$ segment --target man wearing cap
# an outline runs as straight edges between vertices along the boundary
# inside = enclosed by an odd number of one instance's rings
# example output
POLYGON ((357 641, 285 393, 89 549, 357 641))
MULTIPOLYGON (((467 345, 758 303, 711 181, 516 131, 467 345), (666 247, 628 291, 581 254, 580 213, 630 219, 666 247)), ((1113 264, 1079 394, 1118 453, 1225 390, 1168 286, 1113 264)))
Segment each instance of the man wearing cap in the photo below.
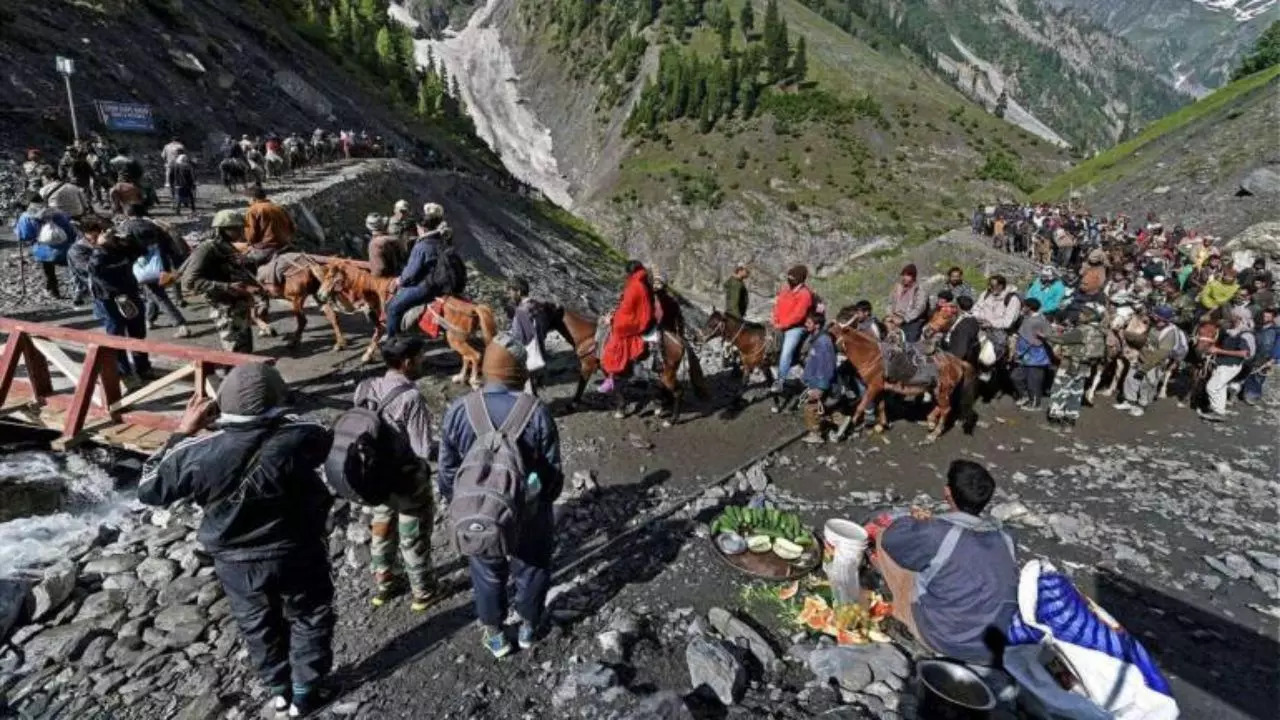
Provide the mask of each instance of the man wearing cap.
POLYGON ((1038 277, 1030 284, 1025 294, 1026 299, 1035 299, 1039 301, 1042 314, 1049 318, 1054 318, 1061 308, 1066 295, 1066 286, 1058 276, 1057 268, 1046 264, 1041 270, 1038 277))
MULTIPOLYGON (((515 606, 520 619, 517 642, 523 650, 533 646, 542 618, 551 575, 551 560, 555 545, 553 504, 562 491, 563 477, 558 429, 549 410, 535 399, 535 409, 516 442, 532 483, 527 489, 535 493, 520 523, 519 543, 506 558, 469 557, 476 611, 483 629, 482 643, 498 659, 510 653, 512 648, 502 626, 507 615, 507 575, 515 575, 515 606)), ((500 427, 516 406, 526 379, 524 348, 507 333, 499 333, 485 350, 481 367, 486 385, 471 395, 479 395, 493 427, 500 427)), ((478 436, 468 417, 466 397, 457 399, 446 412, 442 423, 437 486, 446 503, 452 502, 454 482, 464 458, 478 436)))
POLYGON ((399 336, 382 343, 380 352, 387 369, 382 377, 368 379, 358 384, 352 402, 358 407, 369 405, 377 407, 383 421, 403 437, 418 460, 419 473, 402 484, 403 490, 392 494, 385 504, 373 508, 371 535, 371 562, 375 585, 372 605, 381 607, 403 588, 396 574, 396 554, 397 540, 411 592, 411 611, 423 612, 439 597, 436 580, 432 573, 430 538, 434 515, 434 500, 428 460, 432 450, 431 417, 426 401, 415 384, 422 375, 422 359, 427 343, 421 336, 399 336))
POLYGON ((250 314, 252 310, 253 291, 257 284, 251 272, 242 266, 242 258, 232 244, 243 239, 244 221, 240 214, 231 210, 221 210, 214 215, 211 234, 194 249, 183 267, 181 286, 184 293, 204 295, 208 301, 211 317, 223 349, 234 352, 249 353, 253 350, 250 314))
POLYGON ((772 390, 775 394, 782 392, 799 347, 805 337, 804 322, 810 311, 814 309, 814 296, 806 284, 808 269, 802 265, 797 265, 788 270, 785 284, 777 293, 772 319, 774 329, 782 333, 783 338, 779 355, 779 361, 775 383, 772 390))
POLYGON ((1209 353, 1215 357, 1216 363, 1205 388, 1208 398, 1209 412, 1199 411, 1200 416, 1206 420, 1217 422, 1225 420, 1229 384, 1240 374, 1246 361, 1255 355, 1256 347, 1256 339, 1252 331, 1253 322, 1247 310, 1236 308, 1231 311, 1228 317, 1229 328, 1221 335, 1216 346, 1210 349, 1209 353))
POLYGON ((889 300, 889 311, 902 317, 902 327, 907 343, 914 343, 919 340, 924 323, 927 308, 928 296, 917 281, 918 273, 915 264, 908 264, 902 269, 899 280, 893 287, 889 300))
POLYGON ((376 213, 371 213, 366 217, 365 225, 372 235, 367 248, 370 273, 377 278, 385 278, 398 277, 404 265, 403 247, 397 238, 389 232, 388 218, 376 213))
POLYGON ((417 228, 419 235, 410 251, 408 259, 397 281, 395 294, 388 302, 386 308, 386 332, 388 337, 393 337, 400 332, 401 319, 408 310, 431 301, 439 294, 430 281, 435 265, 440 254, 440 246, 451 238, 451 230, 445 221, 443 207, 434 203, 427 203, 423 209, 423 216, 418 222, 417 228))
POLYGON ((1082 271, 1078 290, 1080 295, 1092 301, 1103 291, 1107 277, 1106 256, 1102 248, 1093 248, 1089 253, 1082 271))
POLYGON ((1094 304, 1087 304, 1079 309, 1075 326, 1063 329, 1056 327, 1044 336, 1044 340, 1053 347, 1055 356, 1061 361, 1054 377, 1049 396, 1047 417, 1050 422, 1064 422, 1074 426, 1079 417, 1086 384, 1094 368, 1105 357, 1106 345, 1105 333, 1099 324, 1102 315, 1094 304))
POLYGON ((279 372, 267 364, 255 363, 232 368, 219 388, 217 402, 193 397, 176 433, 145 464, 138 488, 138 500, 149 505, 164 506, 189 498, 204 509, 197 538, 214 562, 214 569, 261 681, 269 689, 273 709, 279 716, 306 717, 332 698, 324 680, 332 667, 332 639, 335 617, 325 525, 333 499, 318 473, 333 441, 326 427, 285 414, 287 388, 279 372))
POLYGON ((1150 312, 1151 325, 1144 346, 1139 352, 1138 360, 1124 379, 1122 399, 1113 405, 1117 410, 1124 411, 1135 417, 1142 417, 1146 407, 1154 401, 1169 362, 1175 359, 1174 354, 1179 344, 1179 329, 1172 323, 1176 313, 1171 307, 1160 305, 1150 312))
POLYGON ((414 219, 410 215, 410 205, 408 201, 401 199, 395 203, 392 214, 388 220, 387 232, 398 240, 406 249, 415 229, 414 219))

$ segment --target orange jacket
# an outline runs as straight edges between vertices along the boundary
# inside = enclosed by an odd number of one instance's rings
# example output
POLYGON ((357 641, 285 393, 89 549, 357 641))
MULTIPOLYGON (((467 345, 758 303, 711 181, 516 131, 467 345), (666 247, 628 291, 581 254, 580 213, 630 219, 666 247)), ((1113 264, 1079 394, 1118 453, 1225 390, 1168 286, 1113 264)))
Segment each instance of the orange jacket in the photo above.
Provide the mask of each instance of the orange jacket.
POLYGON ((269 248, 280 250, 290 246, 296 228, 292 219, 283 208, 267 200, 254 200, 245 215, 245 239, 252 248, 269 248))
POLYGON ((785 284, 780 290, 776 297, 772 318, 775 329, 786 330, 803 325, 807 315, 813 307, 813 294, 806 285, 802 284, 793 288, 785 284))
POLYGON ((613 315, 610 334, 601 355, 601 366, 609 374, 620 374, 627 370, 630 364, 645 353, 643 334, 653 322, 654 306, 652 294, 647 281, 647 273, 643 268, 633 273, 626 282, 620 305, 613 315))

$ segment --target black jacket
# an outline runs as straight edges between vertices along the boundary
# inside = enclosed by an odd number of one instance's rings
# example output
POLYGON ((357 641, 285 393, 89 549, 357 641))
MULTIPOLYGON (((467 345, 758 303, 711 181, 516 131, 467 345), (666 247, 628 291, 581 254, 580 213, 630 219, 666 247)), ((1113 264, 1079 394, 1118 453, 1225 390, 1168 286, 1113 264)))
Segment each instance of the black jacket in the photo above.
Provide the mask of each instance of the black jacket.
POLYGON ((256 560, 277 558, 297 552, 324 551, 326 519, 332 503, 332 495, 322 481, 318 470, 332 445, 332 433, 321 425, 288 417, 254 419, 248 422, 224 425, 203 437, 177 434, 146 462, 138 490, 139 501, 152 505, 165 505, 190 497, 204 509, 204 517, 197 537, 210 554, 229 560, 256 560))
POLYGON ((977 364, 979 349, 979 325, 976 319, 969 315, 958 319, 948 335, 945 350, 973 365, 977 364))
POLYGON ((101 246, 94 246, 84 242, 75 242, 68 251, 68 261, 74 271, 87 278, 91 296, 96 300, 107 300, 118 295, 138 296, 139 292, 138 284, 133 272, 133 263, 140 254, 129 240, 118 239, 101 246))

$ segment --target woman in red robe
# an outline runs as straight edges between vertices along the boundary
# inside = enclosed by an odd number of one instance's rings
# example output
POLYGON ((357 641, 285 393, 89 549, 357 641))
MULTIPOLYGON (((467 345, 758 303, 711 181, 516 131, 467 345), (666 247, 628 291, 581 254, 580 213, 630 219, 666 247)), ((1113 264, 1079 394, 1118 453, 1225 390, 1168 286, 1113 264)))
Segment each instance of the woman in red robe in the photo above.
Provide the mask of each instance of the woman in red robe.
POLYGON ((653 322, 653 298, 647 271, 640 262, 632 260, 627 265, 628 274, 620 303, 611 320, 610 333, 601 355, 601 367, 608 376, 601 386, 601 392, 609 393, 613 390, 615 377, 624 374, 633 362, 645 353, 645 344, 642 337, 653 322))

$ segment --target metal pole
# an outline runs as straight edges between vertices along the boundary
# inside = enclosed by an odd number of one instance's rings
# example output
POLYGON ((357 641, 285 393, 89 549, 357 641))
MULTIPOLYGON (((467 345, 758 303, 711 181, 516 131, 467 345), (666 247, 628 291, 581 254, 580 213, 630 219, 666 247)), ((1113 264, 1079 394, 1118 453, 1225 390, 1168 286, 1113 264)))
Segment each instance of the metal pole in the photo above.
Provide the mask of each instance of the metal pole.
POLYGON ((80 139, 74 101, 70 79, 70 74, 64 73, 64 77, 67 93, 74 138, 77 143, 80 139))

